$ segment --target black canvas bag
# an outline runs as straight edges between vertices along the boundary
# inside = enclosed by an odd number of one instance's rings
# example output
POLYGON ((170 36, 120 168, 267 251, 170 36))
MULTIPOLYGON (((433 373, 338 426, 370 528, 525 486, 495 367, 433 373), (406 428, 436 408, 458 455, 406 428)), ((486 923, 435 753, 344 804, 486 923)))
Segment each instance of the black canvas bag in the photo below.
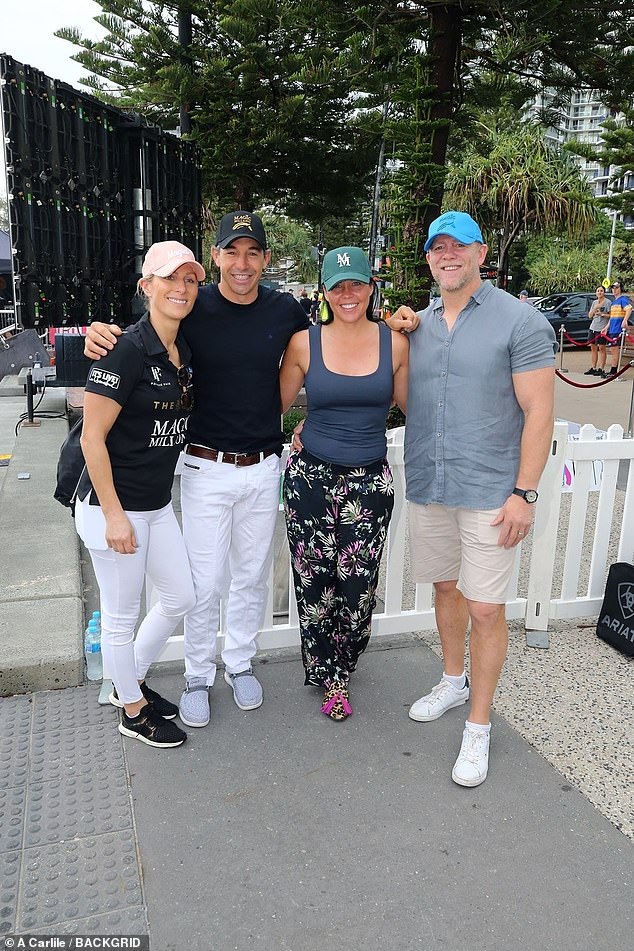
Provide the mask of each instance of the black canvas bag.
POLYGON ((634 565, 627 563, 615 563, 610 566, 603 600, 597 624, 597 636, 627 656, 634 656, 634 565))
POLYGON ((74 516, 75 501, 81 486, 81 498, 85 497, 84 484, 87 492, 91 487, 80 442, 82 432, 83 416, 73 426, 61 447, 57 468, 57 477, 54 498, 69 509, 74 516))

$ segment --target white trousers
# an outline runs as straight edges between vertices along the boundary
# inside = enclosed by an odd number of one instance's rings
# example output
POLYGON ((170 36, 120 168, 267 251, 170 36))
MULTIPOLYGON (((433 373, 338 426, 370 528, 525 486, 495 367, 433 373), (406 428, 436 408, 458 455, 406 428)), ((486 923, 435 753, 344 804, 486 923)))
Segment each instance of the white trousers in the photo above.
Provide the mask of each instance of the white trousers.
POLYGON ((231 674, 247 670, 256 651, 256 638, 262 624, 268 595, 268 576, 279 504, 280 460, 275 453, 256 465, 241 468, 184 454, 181 459, 181 497, 183 530, 196 593, 196 607, 185 617, 184 632, 185 678, 205 678, 208 685, 213 685, 216 672, 216 643, 220 617, 220 601, 228 593, 226 633, 221 659, 231 674))
POLYGON ((125 512, 134 528, 138 548, 134 554, 120 554, 108 548, 105 539, 105 520, 100 506, 89 506, 87 500, 76 505, 76 528, 89 551, 100 591, 103 660, 116 688, 119 699, 125 703, 134 703, 142 698, 138 682, 143 680, 151 663, 159 656, 167 640, 185 614, 195 603, 195 594, 184 541, 171 503, 158 511, 125 512), (141 607, 141 599, 146 573, 159 598, 139 626, 136 642, 133 635, 141 607))

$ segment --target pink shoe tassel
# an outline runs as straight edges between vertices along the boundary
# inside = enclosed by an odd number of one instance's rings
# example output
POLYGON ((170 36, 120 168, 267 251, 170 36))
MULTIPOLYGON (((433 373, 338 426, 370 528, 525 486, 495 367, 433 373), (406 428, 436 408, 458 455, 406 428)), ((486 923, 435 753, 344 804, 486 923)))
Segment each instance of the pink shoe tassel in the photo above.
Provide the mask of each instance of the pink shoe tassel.
POLYGON ((346 698, 340 693, 335 693, 328 701, 324 703, 321 709, 325 715, 329 715, 336 703, 340 702, 346 715, 351 715, 353 712, 350 704, 346 698))

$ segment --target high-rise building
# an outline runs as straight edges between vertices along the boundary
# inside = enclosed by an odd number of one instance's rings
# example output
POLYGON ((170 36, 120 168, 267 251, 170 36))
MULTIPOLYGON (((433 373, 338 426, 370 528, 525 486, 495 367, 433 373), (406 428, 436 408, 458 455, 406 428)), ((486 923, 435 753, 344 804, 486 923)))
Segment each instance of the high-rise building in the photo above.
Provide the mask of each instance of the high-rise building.
MULTIPOLYGON (((560 146, 573 140, 592 146, 600 146, 602 138, 602 124, 611 114, 597 91, 589 90, 572 92, 567 102, 558 104, 554 124, 547 129, 545 136, 547 142, 560 146)), ((596 161, 590 161, 578 156, 573 157, 586 176, 594 195, 598 197, 606 196, 614 185, 612 178, 616 170, 614 166, 604 165, 596 161)), ((553 91, 546 90, 535 99, 531 112, 542 114, 546 111, 552 114, 554 110, 555 95, 553 91)), ((634 172, 627 171, 618 182, 618 190, 627 190, 634 189, 634 172)), ((634 219, 618 214, 627 228, 634 228, 634 219)))

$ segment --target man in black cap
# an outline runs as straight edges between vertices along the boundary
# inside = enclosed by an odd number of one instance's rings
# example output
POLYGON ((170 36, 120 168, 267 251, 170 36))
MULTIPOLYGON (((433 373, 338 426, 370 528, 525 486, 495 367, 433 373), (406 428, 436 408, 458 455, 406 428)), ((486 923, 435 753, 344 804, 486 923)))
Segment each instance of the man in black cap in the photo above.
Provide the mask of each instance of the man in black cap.
MULTIPOLYGON (((194 308, 182 328, 192 353, 195 404, 188 423, 188 441, 182 459, 181 485, 183 528, 197 596, 197 607, 186 617, 184 643, 186 688, 180 701, 180 719, 190 727, 204 727, 210 720, 209 690, 216 677, 216 644, 221 599, 228 593, 225 641, 221 656, 225 667, 224 679, 233 688, 234 700, 241 710, 254 710, 262 704, 262 688, 251 667, 267 599, 267 580, 279 502, 280 458, 284 438, 280 426, 280 400, 278 373, 281 357, 292 334, 309 326, 309 319, 296 299, 259 285, 270 258, 264 227, 258 215, 241 210, 226 214, 220 221, 212 257, 221 274, 218 282, 201 288, 194 308)), ((87 355, 96 358, 112 347, 120 328, 94 323, 88 334, 87 355)))

